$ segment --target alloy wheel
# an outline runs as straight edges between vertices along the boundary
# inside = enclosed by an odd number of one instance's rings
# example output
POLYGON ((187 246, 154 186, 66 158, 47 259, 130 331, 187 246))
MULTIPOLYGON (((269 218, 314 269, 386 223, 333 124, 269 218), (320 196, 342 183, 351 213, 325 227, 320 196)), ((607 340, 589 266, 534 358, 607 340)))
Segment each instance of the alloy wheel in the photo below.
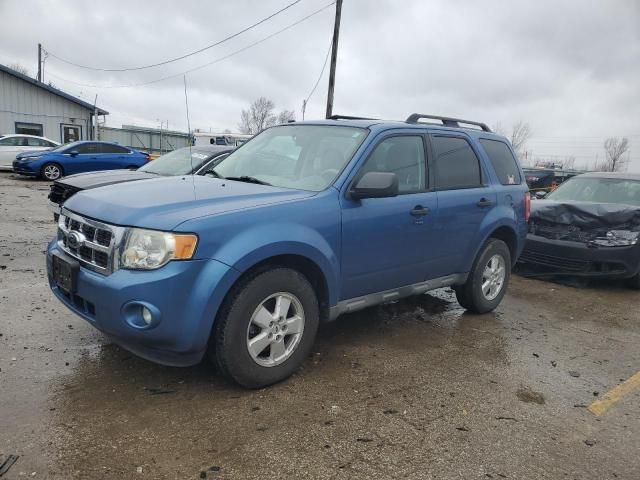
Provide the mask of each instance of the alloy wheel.
POLYGON ((496 254, 490 258, 486 265, 482 275, 481 290, 485 299, 489 301, 494 300, 499 294, 504 286, 506 274, 506 268, 504 258, 500 255, 496 254))
POLYGON ((283 363, 291 356, 298 346, 303 334, 305 319, 304 311, 301 302, 295 295, 285 292, 279 292, 269 296, 260 303, 252 315, 247 331, 247 348, 250 355, 257 364, 266 367, 272 367, 283 363))

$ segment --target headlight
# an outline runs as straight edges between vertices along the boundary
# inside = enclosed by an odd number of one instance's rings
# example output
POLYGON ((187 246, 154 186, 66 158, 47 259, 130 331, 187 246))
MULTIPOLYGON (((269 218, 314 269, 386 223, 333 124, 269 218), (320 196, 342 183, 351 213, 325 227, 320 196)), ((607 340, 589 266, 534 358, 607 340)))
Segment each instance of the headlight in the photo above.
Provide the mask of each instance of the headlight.
POLYGON ((168 232, 132 228, 127 231, 119 265, 123 268, 147 270, 156 269, 175 259, 189 259, 193 256, 197 243, 197 236, 192 234, 176 234, 168 232))
POLYGON ((640 233, 627 230, 609 230, 604 237, 598 237, 593 240, 592 243, 599 246, 615 247, 616 246, 628 246, 637 244, 640 233))

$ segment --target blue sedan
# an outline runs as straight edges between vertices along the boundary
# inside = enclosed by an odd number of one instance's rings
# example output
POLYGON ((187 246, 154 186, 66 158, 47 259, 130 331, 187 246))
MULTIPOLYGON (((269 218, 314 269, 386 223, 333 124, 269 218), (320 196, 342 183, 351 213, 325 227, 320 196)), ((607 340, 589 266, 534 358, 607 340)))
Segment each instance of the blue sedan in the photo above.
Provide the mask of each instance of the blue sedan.
POLYGON ((52 181, 56 180, 65 175, 94 171, 120 169, 134 169, 140 167, 150 160, 149 154, 112 143, 92 141, 80 141, 67 144, 50 150, 38 152, 26 152, 17 156, 13 164, 13 171, 18 174, 35 177, 39 177, 52 181))

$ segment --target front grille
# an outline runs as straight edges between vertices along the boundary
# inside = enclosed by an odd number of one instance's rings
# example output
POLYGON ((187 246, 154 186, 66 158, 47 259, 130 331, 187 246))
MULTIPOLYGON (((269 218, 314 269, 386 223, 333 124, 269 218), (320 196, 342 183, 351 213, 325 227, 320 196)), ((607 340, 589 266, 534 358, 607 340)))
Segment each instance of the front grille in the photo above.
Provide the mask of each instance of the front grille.
POLYGON ((590 229, 586 230, 576 225, 568 225, 537 220, 529 222, 529 233, 546 238, 554 240, 559 240, 570 241, 588 244, 596 238, 602 236, 606 236, 606 229, 590 229))
POLYGON ((75 258, 81 261, 84 266, 99 273, 108 274, 117 268, 114 258, 118 249, 118 244, 123 235, 124 228, 103 223, 74 214, 64 209, 60 216, 58 226, 58 244, 61 249, 75 258))
POLYGON ((51 202, 61 205, 61 204, 80 190, 74 187, 60 185, 60 184, 55 183, 51 185, 50 190, 48 197, 51 202))
POLYGON ((553 268, 558 270, 562 270, 576 272, 588 271, 590 262, 583 260, 573 259, 540 253, 529 249, 525 248, 519 258, 519 262, 531 263, 553 268))

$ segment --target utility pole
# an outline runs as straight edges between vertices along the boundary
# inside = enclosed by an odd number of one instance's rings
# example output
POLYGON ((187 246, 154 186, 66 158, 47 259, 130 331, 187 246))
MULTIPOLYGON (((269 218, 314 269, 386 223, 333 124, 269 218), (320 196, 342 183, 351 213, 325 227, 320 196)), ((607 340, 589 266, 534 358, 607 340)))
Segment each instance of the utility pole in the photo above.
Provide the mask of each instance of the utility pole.
POLYGON ((335 81, 335 77, 337 58, 338 45, 341 14, 343 0, 336 0, 336 10, 333 35, 329 83, 326 113, 326 118, 330 118, 332 116, 335 81))
POLYGON ((95 124, 94 128, 94 132, 93 139, 95 140, 99 140, 99 136, 98 117, 97 98, 97 94, 96 94, 94 102, 94 124, 95 124))
POLYGON ((41 72, 42 64, 42 50, 41 43, 38 43, 38 59, 37 80, 38 82, 42 82, 42 70, 41 72))

